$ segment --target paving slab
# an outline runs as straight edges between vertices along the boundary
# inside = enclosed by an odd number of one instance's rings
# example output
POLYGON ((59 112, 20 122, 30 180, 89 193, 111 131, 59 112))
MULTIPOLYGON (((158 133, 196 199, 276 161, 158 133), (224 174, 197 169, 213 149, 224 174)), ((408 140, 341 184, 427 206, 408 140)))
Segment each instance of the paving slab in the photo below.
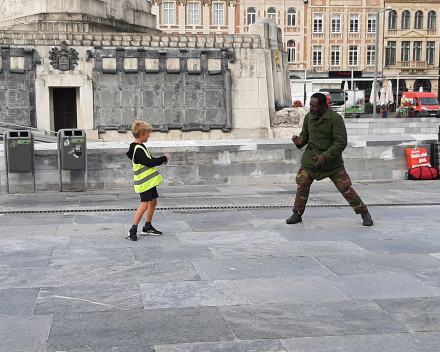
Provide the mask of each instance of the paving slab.
POLYGON ((163 244, 159 244, 148 242, 148 236, 145 241, 137 241, 145 246, 133 246, 132 249, 136 261, 143 262, 154 260, 168 260, 193 259, 203 259, 214 258, 213 254, 208 247, 202 245, 184 246, 173 243, 169 245, 163 244))
POLYGON ((30 221, 24 223, 22 218, 19 223, 23 225, 6 225, 3 220, 4 214, 1 214, 3 217, 0 217, 1 221, 0 234, 0 239, 1 241, 10 239, 10 236, 6 236, 13 233, 13 234, 20 239, 24 238, 46 236, 54 236, 59 225, 57 224, 51 224, 37 225, 30 221), (30 223, 32 227, 30 229, 29 225, 30 223))
POLYGON ((96 236, 100 238, 116 237, 120 237, 124 231, 122 223, 115 223, 103 223, 81 224, 76 223, 70 224, 60 224, 55 232, 59 236, 82 236, 86 235, 91 237, 96 236))
POLYGON ((239 290, 234 281, 224 280, 210 282, 202 281, 175 282, 167 283, 157 283, 139 284, 141 291, 145 309, 172 308, 208 306, 238 305, 250 303, 239 290))
POLYGON ((218 307, 236 337, 241 340, 264 339, 274 339, 296 337, 307 337, 364 334, 405 332, 409 330, 402 324, 397 322, 373 302, 369 301, 362 301, 353 300, 349 301, 329 302, 305 302, 290 304, 279 304, 244 306, 226 306, 218 307))
POLYGON ((430 241, 418 239, 395 239, 373 240, 357 240, 353 242, 373 253, 427 253, 440 252, 440 245, 434 245, 429 242, 430 241))
POLYGON ((0 352, 45 352, 46 342, 51 322, 51 316, 31 316, 27 317, 23 316, 0 315, 0 352))
POLYGON ((137 284, 129 284, 127 285, 111 285, 89 286, 85 285, 45 288, 41 288, 36 303, 34 311, 35 316, 36 315, 65 314, 83 312, 114 311, 125 311, 133 309, 143 309, 143 303, 141 297, 141 293, 137 284))
POLYGON ((279 340, 255 340, 253 341, 226 341, 216 342, 194 343, 170 345, 158 345, 154 346, 156 352, 232 352, 288 352, 279 340))
POLYGON ((131 248, 121 248, 117 249, 111 248, 71 248, 73 249, 61 250, 54 250, 50 262, 51 265, 78 265, 99 264, 134 263, 134 256, 131 248))
POLYGON ((374 300, 378 305, 392 316, 395 320, 404 324, 413 331, 422 332, 433 331, 437 331, 437 334, 440 335, 440 298, 427 297, 425 298, 391 299, 383 300, 374 300))
POLYGON ((164 282, 177 281, 200 280, 199 276, 190 260, 179 260, 163 261, 153 260, 148 262, 137 262, 130 265, 125 264, 76 266, 64 266, 60 284, 64 286, 67 285, 77 285, 81 284, 98 285, 108 284, 111 285, 124 285, 132 283, 164 282))
POLYGON ((311 258, 297 257, 291 258, 267 258, 245 259, 225 259, 203 260, 191 260, 200 276, 204 280, 215 280, 263 278, 274 278, 317 275, 333 275, 330 271, 321 265, 315 260, 311 258))
POLYGON ((0 251, 0 267, 36 267, 43 266, 43 267, 48 265, 52 254, 52 250, 37 250, 33 251, 29 250, 21 250, 17 251, 12 250, 8 251, 0 251))
POLYGON ((321 276, 302 276, 304 277, 286 278, 259 279, 233 280, 234 283, 238 288, 241 294, 247 298, 251 304, 280 303, 289 303, 309 301, 336 301, 349 300, 349 297, 334 286, 321 276))
POLYGON ((351 275, 366 274, 389 273, 421 273, 438 270, 440 269, 440 261, 428 254, 409 254, 404 253, 400 254, 365 254, 357 256, 347 255, 349 256, 317 256, 314 258, 327 268, 337 275, 351 275))
MULTIPOLYGON (((68 224, 73 223, 74 215, 70 214, 53 213, 51 214, 26 214, 26 224, 41 225, 49 225, 68 224)), ((1 218, 2 227, 5 226, 14 226, 23 222, 23 214, 4 214, 1 218)), ((26 227, 25 231, 30 231, 30 229, 26 227)))
POLYGON ((293 227, 291 230, 278 230, 277 232, 285 238, 292 242, 297 241, 352 241, 368 239, 382 239, 388 237, 383 232, 377 231, 371 227, 341 229, 315 229, 312 231, 307 231, 303 230, 295 231, 293 227))
POLYGON ((60 282, 61 275, 63 268, 60 266, 47 266, 45 267, 25 267, 1 268, 0 273, 0 289, 15 288, 30 288, 49 287, 58 285, 60 282))
POLYGON ((419 280, 415 276, 408 274, 365 274, 363 275, 352 275, 327 277, 328 281, 339 289, 353 299, 368 299, 391 298, 426 297, 440 297, 440 288, 430 285, 419 280))
POLYGON ((336 336, 309 338, 296 338, 282 340, 282 343, 286 348, 288 352, 368 352, 376 351, 387 352, 437 352, 440 344, 440 335, 437 331, 432 333, 402 333, 380 334, 340 336, 336 336))
MULTIPOLYGON (((79 213, 75 215, 74 222, 77 224, 91 224, 102 223, 106 224, 113 223, 125 223, 132 224, 135 213, 134 211, 132 212, 123 212, 91 213, 93 212, 87 213, 79 213)), ((165 220, 164 216, 158 212, 154 216, 155 221, 161 218, 164 222, 165 220)))
POLYGON ((2 251, 46 251, 54 249, 67 249, 69 245, 70 237, 68 236, 39 235, 20 237, 22 236, 15 236, 7 237, 0 237, 0 247, 2 251))
POLYGON ((22 289, 14 288, 12 289, 0 289, 0 316, 6 315, 21 316, 32 316, 36 300, 39 292, 39 288, 26 289, 22 289))
POLYGON ((87 347, 91 349, 116 346, 129 346, 179 343, 234 340, 234 336, 225 322, 217 308, 213 307, 199 307, 195 308, 165 309, 135 311, 99 312, 62 315, 54 315, 46 351, 51 352, 87 347))

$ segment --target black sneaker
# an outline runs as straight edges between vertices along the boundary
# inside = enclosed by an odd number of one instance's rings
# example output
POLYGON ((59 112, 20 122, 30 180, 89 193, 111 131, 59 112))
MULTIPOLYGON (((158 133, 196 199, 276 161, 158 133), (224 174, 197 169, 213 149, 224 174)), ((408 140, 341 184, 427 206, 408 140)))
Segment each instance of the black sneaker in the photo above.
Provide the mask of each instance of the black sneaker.
POLYGON ((137 231, 133 229, 130 229, 127 237, 125 238, 133 241, 137 241, 137 231))
POLYGON ((152 226, 149 228, 148 229, 144 227, 141 232, 141 235, 146 236, 150 235, 153 236, 158 236, 162 235, 162 232, 157 230, 152 226))

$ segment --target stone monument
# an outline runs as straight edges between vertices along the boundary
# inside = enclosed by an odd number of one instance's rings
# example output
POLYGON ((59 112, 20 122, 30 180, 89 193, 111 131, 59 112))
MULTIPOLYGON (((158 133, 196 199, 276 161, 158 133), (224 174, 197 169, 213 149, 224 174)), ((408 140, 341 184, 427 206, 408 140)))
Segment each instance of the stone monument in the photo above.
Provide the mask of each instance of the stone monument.
POLYGON ((0 20, 0 122, 56 131, 63 128, 84 128, 89 137, 112 141, 126 141, 132 139, 130 128, 135 120, 147 120, 153 127, 154 140, 260 138, 274 138, 275 103, 289 107, 291 98, 286 54, 283 50, 281 31, 273 21, 263 20, 251 26, 249 34, 235 35, 192 35, 164 34, 154 28, 155 16, 151 14, 151 2, 143 0, 0 0, 5 15, 0 20))

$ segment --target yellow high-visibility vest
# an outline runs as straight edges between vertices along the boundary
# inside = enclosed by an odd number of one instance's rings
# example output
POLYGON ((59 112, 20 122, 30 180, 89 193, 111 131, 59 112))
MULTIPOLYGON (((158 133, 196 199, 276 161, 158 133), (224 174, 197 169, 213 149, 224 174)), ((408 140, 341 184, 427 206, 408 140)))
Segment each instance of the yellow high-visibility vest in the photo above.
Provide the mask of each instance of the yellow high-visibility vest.
POLYGON ((163 180, 162 176, 159 173, 156 167, 148 167, 144 165, 140 164, 136 164, 134 161, 134 157, 137 149, 140 148, 144 151, 149 159, 151 159, 151 156, 148 150, 144 148, 139 145, 137 145, 134 150, 132 161, 133 165, 134 177, 134 189, 136 193, 142 193, 160 184, 163 180))

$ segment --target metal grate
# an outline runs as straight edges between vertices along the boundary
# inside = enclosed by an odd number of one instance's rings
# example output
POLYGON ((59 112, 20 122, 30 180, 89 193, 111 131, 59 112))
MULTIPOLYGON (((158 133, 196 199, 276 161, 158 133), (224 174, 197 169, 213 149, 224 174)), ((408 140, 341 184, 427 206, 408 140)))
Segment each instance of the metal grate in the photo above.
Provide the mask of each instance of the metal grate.
MULTIPOLYGON (((156 207, 156 210, 163 211, 187 211, 210 210, 226 210, 249 209, 265 209, 288 208, 292 208, 292 205, 288 204, 275 204, 271 205, 245 205, 203 206, 160 206, 156 207)), ((44 209, 36 210, 0 210, 0 214, 34 214, 57 213, 84 213, 107 212, 129 212, 136 211, 138 207, 131 207, 129 208, 90 208, 68 209, 42 210, 44 209)), ((389 207, 412 206, 440 206, 440 202, 424 202, 420 203, 384 203, 366 204, 370 207, 389 207)), ((306 207, 314 208, 337 207, 350 207, 350 204, 313 204, 306 207)))

